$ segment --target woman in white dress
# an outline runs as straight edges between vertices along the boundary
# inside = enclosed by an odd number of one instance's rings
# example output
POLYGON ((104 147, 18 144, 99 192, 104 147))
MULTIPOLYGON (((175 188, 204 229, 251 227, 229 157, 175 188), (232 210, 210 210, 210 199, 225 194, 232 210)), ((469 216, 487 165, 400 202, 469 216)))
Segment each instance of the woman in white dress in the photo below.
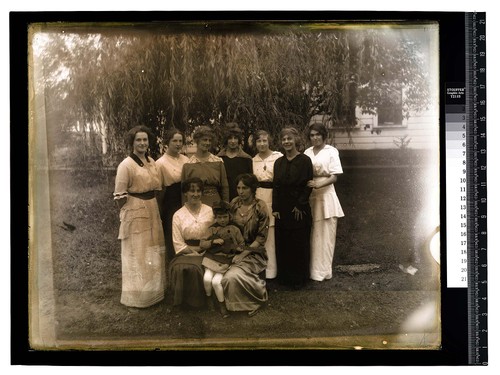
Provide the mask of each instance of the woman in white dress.
POLYGON ((160 176, 154 160, 148 156, 148 148, 153 137, 146 126, 136 126, 129 131, 127 136, 128 144, 132 149, 132 153, 119 164, 115 182, 114 198, 120 210, 120 228, 118 237, 121 241, 122 283, 121 304, 132 307, 145 308, 157 303, 164 299, 164 294, 166 281, 165 266, 165 247, 161 221, 156 196, 161 189, 160 176))
POLYGON ((311 238, 310 279, 317 281, 321 281, 332 278, 332 266, 336 240, 337 221, 339 217, 343 217, 344 213, 334 187, 338 175, 343 173, 338 150, 333 146, 326 144, 327 130, 322 123, 314 123, 309 126, 307 134, 312 146, 303 153, 311 158, 313 166, 313 180, 308 182, 308 186, 313 188, 310 198, 310 202, 313 220, 311 238))
POLYGON ((204 270, 202 263, 204 250, 200 246, 200 240, 205 237, 209 227, 214 223, 214 217, 212 207, 202 203, 202 198, 204 190, 204 185, 201 179, 197 177, 192 177, 182 182, 182 192, 186 203, 173 215, 172 224, 172 232, 173 244, 176 255, 169 265, 169 281, 174 306, 183 305, 187 307, 199 308, 206 304, 205 291, 203 281, 204 270))
POLYGON ((275 249, 275 232, 274 234, 275 219, 272 213, 272 189, 274 162, 284 155, 280 152, 271 150, 272 139, 268 132, 264 130, 258 130, 255 134, 255 145, 258 151, 253 160, 253 173, 257 178, 259 182, 259 186, 256 192, 256 198, 265 202, 268 208, 269 220, 269 225, 268 236, 265 244, 268 260, 266 271, 266 279, 274 279, 277 275, 277 269, 275 249))

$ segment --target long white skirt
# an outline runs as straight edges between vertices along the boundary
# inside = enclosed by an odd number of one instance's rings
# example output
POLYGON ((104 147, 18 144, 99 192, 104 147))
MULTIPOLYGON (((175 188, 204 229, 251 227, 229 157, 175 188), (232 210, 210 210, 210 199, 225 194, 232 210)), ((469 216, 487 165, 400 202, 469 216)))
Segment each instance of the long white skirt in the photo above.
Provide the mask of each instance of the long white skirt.
POLYGON ((276 278, 277 274, 277 266, 275 246, 275 227, 271 225, 268 229, 268 236, 265 245, 266 250, 268 258, 266 272, 266 279, 272 279, 276 278))
POLYGON ((272 189, 257 188, 256 194, 256 198, 263 200, 266 204, 268 209, 269 218, 269 222, 268 235, 265 245, 266 252, 268 257, 266 271, 266 279, 272 279, 276 278, 277 274, 277 266, 275 246, 275 219, 272 213, 272 189))
POLYGON ((120 226, 119 239, 121 239, 122 285, 121 303, 127 306, 144 308, 157 303, 164 299, 166 281, 165 262, 165 246, 162 226, 156 199, 144 200, 135 197, 129 196, 127 202, 120 211, 120 226))
POLYGON ((312 280, 321 281, 332 278, 332 266, 336 240, 337 222, 338 217, 334 217, 326 219, 313 222, 311 236, 311 248, 310 271, 310 277, 312 280))

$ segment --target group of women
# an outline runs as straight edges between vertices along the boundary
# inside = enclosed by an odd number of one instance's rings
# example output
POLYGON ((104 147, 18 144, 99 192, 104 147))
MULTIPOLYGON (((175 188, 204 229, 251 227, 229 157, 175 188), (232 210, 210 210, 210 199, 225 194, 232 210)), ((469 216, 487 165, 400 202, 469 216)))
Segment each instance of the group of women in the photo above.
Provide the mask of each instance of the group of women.
POLYGON ((148 307, 162 300, 168 287, 174 306, 183 305, 198 308, 206 304, 203 274, 201 240, 214 220, 212 205, 220 201, 230 202, 231 220, 241 231, 245 242, 241 252, 234 257, 232 265, 224 274, 221 281, 224 292, 225 305, 228 311, 246 311, 252 317, 267 300, 266 279, 276 279, 281 283, 294 287, 301 287, 309 279, 321 281, 332 277, 332 265, 336 234, 337 218, 344 215, 334 188, 337 177, 342 171, 338 151, 326 143, 327 131, 323 124, 310 124, 307 134, 312 146, 302 153, 303 142, 300 133, 293 127, 284 128, 279 135, 283 153, 272 150, 272 136, 262 129, 255 134, 254 143, 258 152, 253 158, 242 150, 243 134, 236 124, 228 124, 223 150, 216 156, 211 151, 215 145, 214 131, 209 127, 203 125, 195 130, 193 137, 197 151, 189 158, 181 153, 185 143, 185 136, 176 129, 168 130, 164 140, 166 151, 156 162, 147 153, 153 139, 148 127, 138 126, 128 132, 128 144, 133 152, 118 166, 114 196, 120 208, 120 225, 119 236, 122 246, 122 287, 121 304, 132 307, 148 307))

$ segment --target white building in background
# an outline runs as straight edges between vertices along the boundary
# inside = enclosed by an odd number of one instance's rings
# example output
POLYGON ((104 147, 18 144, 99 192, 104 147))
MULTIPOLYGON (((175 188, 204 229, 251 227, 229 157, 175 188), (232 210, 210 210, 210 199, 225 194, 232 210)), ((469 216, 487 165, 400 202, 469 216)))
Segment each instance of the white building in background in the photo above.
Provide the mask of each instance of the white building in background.
POLYGON ((402 107, 396 103, 395 107, 389 109, 379 110, 377 114, 363 114, 361 108, 357 107, 355 109, 357 124, 348 131, 344 128, 332 125, 328 115, 316 115, 311 118, 311 123, 318 122, 324 122, 329 130, 329 142, 340 150, 396 149, 400 148, 423 149, 437 149, 439 145, 439 114, 437 110, 431 109, 424 111, 411 113, 408 118, 404 117, 402 107))
POLYGON ((428 73, 428 85, 431 105, 428 109, 421 111, 408 111, 405 107, 407 88, 403 85, 399 90, 395 90, 387 98, 387 103, 384 108, 376 108, 373 114, 363 113, 361 107, 353 108, 357 123, 349 132, 344 128, 332 124, 328 117, 324 115, 315 115, 310 122, 323 122, 329 127, 329 143, 333 145, 340 150, 362 150, 407 148, 418 150, 431 150, 436 153, 439 149, 439 99, 440 95, 439 82, 439 37, 437 24, 426 28, 415 28, 413 36, 415 41, 420 41, 426 47, 422 52, 422 69, 428 73))

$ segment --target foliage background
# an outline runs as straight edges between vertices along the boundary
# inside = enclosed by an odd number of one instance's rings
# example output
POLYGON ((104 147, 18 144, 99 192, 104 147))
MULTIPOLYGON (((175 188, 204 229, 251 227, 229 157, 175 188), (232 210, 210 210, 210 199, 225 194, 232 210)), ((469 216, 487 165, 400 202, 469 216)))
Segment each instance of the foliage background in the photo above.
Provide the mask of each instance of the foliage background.
POLYGON ((100 27, 95 25, 49 24, 32 26, 34 63, 43 65, 43 72, 36 84, 36 92, 45 97, 50 157, 58 164, 116 166, 127 152, 123 140, 126 131, 137 124, 144 124, 150 127, 157 137, 157 144, 152 146, 152 156, 159 156, 162 137, 167 128, 176 127, 190 134, 195 127, 203 124, 211 126, 219 136, 225 122, 238 122, 248 137, 257 129, 265 129, 276 135, 285 124, 304 129, 312 115, 326 114, 334 126, 348 129, 356 124, 354 107, 359 106, 364 112, 375 113, 378 107, 387 106, 387 100, 395 90, 405 89, 404 115, 427 108, 432 99, 429 90, 428 33, 423 25, 380 24, 274 23, 255 22, 183 23, 172 22, 163 24, 106 25, 100 27))

